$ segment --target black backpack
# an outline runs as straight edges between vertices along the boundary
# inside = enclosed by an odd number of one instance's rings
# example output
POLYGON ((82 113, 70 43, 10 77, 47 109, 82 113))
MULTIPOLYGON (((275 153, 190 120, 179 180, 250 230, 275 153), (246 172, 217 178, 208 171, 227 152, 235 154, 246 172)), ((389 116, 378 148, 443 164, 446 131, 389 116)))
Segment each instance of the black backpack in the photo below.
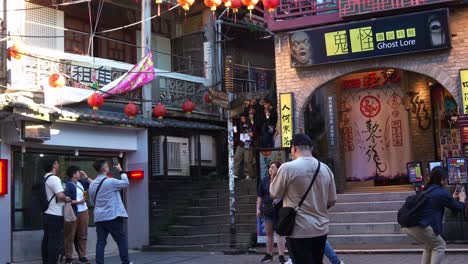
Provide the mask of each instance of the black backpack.
POLYGON ((41 212, 43 212, 47 211, 52 200, 53 199, 54 199, 56 195, 54 193, 50 199, 47 199, 46 185, 46 181, 54 174, 49 174, 42 182, 40 192, 40 204, 41 212))
POLYGON ((424 212, 427 207, 429 202, 429 198, 428 194, 436 188, 432 188, 431 190, 427 190, 408 197, 402 207, 399 209, 397 219, 398 223, 403 227, 413 227, 418 225, 423 216, 424 212))

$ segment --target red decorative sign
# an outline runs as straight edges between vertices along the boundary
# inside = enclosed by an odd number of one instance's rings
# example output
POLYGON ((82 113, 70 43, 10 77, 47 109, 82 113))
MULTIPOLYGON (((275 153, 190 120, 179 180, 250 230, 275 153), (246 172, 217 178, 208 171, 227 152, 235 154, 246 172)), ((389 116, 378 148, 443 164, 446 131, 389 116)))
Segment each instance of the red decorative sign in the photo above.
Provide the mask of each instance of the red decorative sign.
POLYGON ((378 115, 381 109, 381 104, 379 99, 373 96, 366 96, 361 100, 360 105, 360 110, 363 115, 368 118, 370 118, 374 117, 378 115))
POLYGON ((8 192, 8 160, 5 159, 1 159, 0 162, 0 195, 6 195, 8 192))
POLYGON ((467 144, 468 142, 468 127, 462 127, 461 130, 461 134, 462 142, 463 144, 467 144))
POLYGON ((353 131, 351 127, 345 127, 344 130, 344 135, 345 147, 345 151, 352 152, 350 151, 354 151, 353 136, 353 131))
POLYGON ((388 83, 396 83, 400 82, 401 78, 398 74, 398 71, 392 70, 386 70, 382 71, 377 71, 360 74, 352 75, 356 78, 350 79, 343 79, 341 82, 341 86, 343 89, 356 88, 374 88, 382 86, 388 83))
POLYGON ((392 121, 392 140, 393 146, 401 146, 403 145, 402 134, 402 124, 401 120, 394 120, 396 121, 392 121))

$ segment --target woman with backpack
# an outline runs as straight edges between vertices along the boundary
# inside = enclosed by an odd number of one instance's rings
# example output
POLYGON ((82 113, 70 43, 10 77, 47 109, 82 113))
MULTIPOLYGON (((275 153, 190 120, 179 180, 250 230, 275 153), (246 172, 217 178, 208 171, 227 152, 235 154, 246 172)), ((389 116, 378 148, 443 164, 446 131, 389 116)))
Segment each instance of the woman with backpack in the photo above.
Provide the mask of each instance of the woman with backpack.
POLYGON ((66 173, 69 179, 66 183, 65 194, 72 198, 72 207, 77 219, 72 222, 65 222, 64 227, 64 233, 65 263, 72 263, 73 246, 74 244, 79 257, 79 261, 83 263, 89 263, 89 262, 86 256, 87 240, 89 217, 88 208, 86 203, 87 197, 87 191, 92 181, 86 174, 86 173, 76 166, 71 166, 67 169, 66 173))
POLYGON ((445 206, 455 212, 463 211, 464 207, 464 203, 466 199, 466 194, 464 188, 459 192, 455 191, 452 196, 446 189, 448 174, 447 169, 439 166, 435 168, 431 171, 428 185, 424 193, 428 197, 427 202, 421 210, 421 216, 416 226, 408 227, 403 227, 402 231, 407 234, 419 243, 424 244, 424 249, 421 264, 438 264, 442 263, 445 254, 446 244, 443 238, 441 237, 443 224, 442 223, 445 206))

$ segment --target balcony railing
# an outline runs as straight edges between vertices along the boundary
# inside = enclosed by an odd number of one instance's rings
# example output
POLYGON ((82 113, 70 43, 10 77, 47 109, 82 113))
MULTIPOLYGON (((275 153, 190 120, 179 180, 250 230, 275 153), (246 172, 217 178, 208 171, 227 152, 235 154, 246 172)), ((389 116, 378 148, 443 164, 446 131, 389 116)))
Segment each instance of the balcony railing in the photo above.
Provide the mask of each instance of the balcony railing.
POLYGON ((279 6, 273 14, 265 13, 266 19, 269 29, 273 31, 289 31, 295 29, 324 24, 340 22, 338 0, 282 0, 279 6))

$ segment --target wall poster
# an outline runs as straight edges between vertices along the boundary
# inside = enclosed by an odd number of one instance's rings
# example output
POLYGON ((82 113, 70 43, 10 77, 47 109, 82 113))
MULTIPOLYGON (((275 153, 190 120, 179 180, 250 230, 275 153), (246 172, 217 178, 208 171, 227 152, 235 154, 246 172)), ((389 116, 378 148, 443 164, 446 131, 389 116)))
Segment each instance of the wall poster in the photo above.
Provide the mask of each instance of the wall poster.
POLYGON ((422 167, 422 163, 420 162, 411 162, 407 163, 407 171, 409 179, 409 182, 413 183, 418 182, 422 182, 423 180, 422 167))
POLYGON ((447 161, 447 167, 449 175, 448 182, 451 185, 460 184, 464 184, 468 183, 467 169, 466 164, 466 159, 464 158, 459 157, 457 158, 448 158, 447 161))
POLYGON ((367 72, 348 75, 340 80, 340 84, 343 91, 341 101, 341 117, 340 129, 344 144, 345 158, 345 166, 347 173, 347 181, 360 181, 405 178, 407 177, 406 163, 410 161, 410 149, 408 115, 404 103, 405 96, 400 84, 400 72, 396 70, 367 72))

